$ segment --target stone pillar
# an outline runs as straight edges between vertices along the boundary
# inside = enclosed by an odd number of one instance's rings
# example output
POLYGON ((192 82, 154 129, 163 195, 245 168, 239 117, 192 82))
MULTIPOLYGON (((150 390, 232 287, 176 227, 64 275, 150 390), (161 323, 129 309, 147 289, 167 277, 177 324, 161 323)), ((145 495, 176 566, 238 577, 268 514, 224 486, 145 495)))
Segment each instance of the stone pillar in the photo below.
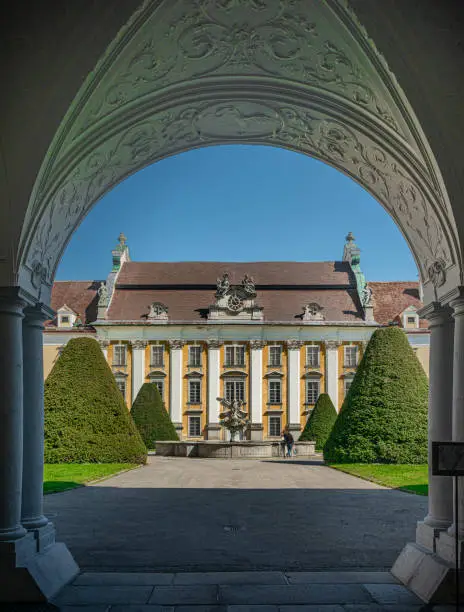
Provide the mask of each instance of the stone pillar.
POLYGON ((221 425, 219 423, 219 415, 221 411, 221 407, 217 399, 220 393, 220 349, 222 342, 215 340, 208 340, 208 367, 207 390, 207 436, 208 440, 220 440, 221 425))
POLYGON ((0 398, 0 602, 37 602, 49 599, 78 574, 78 568, 65 545, 54 541, 54 528, 42 515, 43 431, 43 390, 42 307, 27 309, 23 330, 23 309, 27 303, 20 298, 21 290, 14 288, 2 288, 0 294, 0 398), (23 331, 26 362, 23 370, 23 331), (27 531, 21 523, 21 514, 25 523, 31 530, 27 531), (23 410, 23 398, 27 404, 23 410))
POLYGON ((337 341, 325 341, 326 355, 326 370, 325 374, 326 384, 326 392, 329 396, 337 412, 339 411, 339 402, 338 383, 339 379, 338 364, 338 349, 341 343, 337 341))
POLYGON ((186 341, 180 340, 169 340, 170 352, 170 416, 176 430, 180 438, 182 437, 183 389, 183 347, 186 341))
POLYGON ((288 358, 288 373, 287 377, 288 399, 288 428, 296 441, 299 438, 301 431, 300 414, 301 410, 300 385, 300 380, 301 376, 300 369, 300 350, 304 343, 296 340, 287 340, 288 358))
POLYGON ((110 341, 105 339, 99 339, 98 341, 101 349, 106 361, 108 362, 108 350, 110 343, 110 341))
POLYGON ((39 304, 34 307, 29 307, 24 310, 23 329, 23 378, 24 382, 23 421, 24 425, 23 436, 23 470, 22 493, 22 525, 29 530, 36 530, 36 536, 40 544, 46 530, 47 534, 47 542, 54 537, 54 531, 41 529, 47 525, 48 520, 43 514, 43 475, 44 453, 44 407, 43 358, 43 324, 45 320, 53 318, 53 311, 39 304))
POLYGON ((23 452, 23 364, 22 331, 23 308, 26 304, 12 292, 3 292, 0 296, 0 340, 1 344, 0 359, 0 517, 0 543, 10 543, 25 536, 26 531, 21 524, 21 503, 23 452))
POLYGON ((132 350, 132 399, 131 404, 133 404, 145 380, 145 349, 147 345, 147 342, 142 340, 135 340, 131 342, 132 350))
POLYGON ((251 355, 250 362, 251 367, 250 388, 250 392, 251 404, 249 414, 250 419, 249 434, 251 440, 263 440, 263 417, 262 413, 263 395, 263 349, 266 342, 259 340, 254 340, 250 342, 251 355))
POLYGON ((416 541, 430 550, 435 552, 435 542, 439 531, 448 528, 452 521, 452 477, 433 476, 431 472, 432 464, 431 453, 432 441, 448 441, 452 439, 452 401, 453 379, 453 344, 454 322, 451 316, 451 309, 447 307, 441 307, 439 303, 433 303, 420 311, 418 315, 429 320, 430 340, 429 396, 428 412, 429 476, 428 513, 423 522, 418 523, 416 535, 416 541))

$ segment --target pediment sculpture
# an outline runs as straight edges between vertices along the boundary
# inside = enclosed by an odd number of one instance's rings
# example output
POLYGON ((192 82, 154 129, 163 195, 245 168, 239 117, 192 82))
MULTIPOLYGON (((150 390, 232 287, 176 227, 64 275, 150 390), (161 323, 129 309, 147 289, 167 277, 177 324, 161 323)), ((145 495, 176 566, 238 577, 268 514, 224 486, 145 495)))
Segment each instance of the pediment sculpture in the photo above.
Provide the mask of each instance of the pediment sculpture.
POLYGON ((159 302, 153 302, 149 307, 149 311, 147 317, 148 320, 164 320, 168 319, 168 307, 163 304, 159 302))
POLYGON ((313 302, 307 304, 303 306, 304 311, 302 319, 305 321, 321 321, 325 319, 324 315, 322 313, 323 308, 318 303, 313 302))
POLYGON ((216 283, 217 287, 215 295, 216 299, 216 303, 210 307, 209 311, 208 318, 213 319, 221 319, 235 317, 247 319, 262 319, 262 309, 255 305, 256 292, 254 279, 246 273, 240 284, 234 285, 231 284, 229 275, 226 271, 221 278, 218 278, 216 283))

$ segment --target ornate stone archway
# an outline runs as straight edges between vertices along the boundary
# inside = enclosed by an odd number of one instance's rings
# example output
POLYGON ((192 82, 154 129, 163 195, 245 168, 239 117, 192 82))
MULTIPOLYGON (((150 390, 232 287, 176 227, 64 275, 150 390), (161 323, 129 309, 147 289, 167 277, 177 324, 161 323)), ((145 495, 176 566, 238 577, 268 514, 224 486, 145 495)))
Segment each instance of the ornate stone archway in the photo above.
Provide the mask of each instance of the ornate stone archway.
MULTIPOLYGON (((100 197, 125 177, 162 158, 192 148, 225 143, 266 144, 295 150, 318 158, 352 177, 373 195, 394 219, 412 250, 421 275, 427 307, 422 313, 431 320, 432 346, 430 413, 430 438, 464 440, 464 390, 459 375, 464 366, 464 291, 462 287, 462 254, 453 215, 438 165, 411 107, 390 70, 344 0, 146 0, 108 48, 75 97, 50 146, 38 174, 21 227, 20 243, 1 256, 0 336, 3 345, 1 394, 4 399, 0 435, 0 560, 12 575, 0 587, 0 599, 47 599, 78 570, 65 546, 54 544, 54 528, 42 514, 43 400, 41 361, 41 321, 51 315, 47 309, 56 266, 75 228, 100 197)), ((453 521, 450 483, 431 481, 428 515, 418 530, 419 548, 407 549, 395 572, 426 598, 432 597, 444 575, 441 561, 434 566, 436 581, 423 586, 417 567, 422 563, 430 569, 434 550, 449 562, 448 528, 453 521)), ((456 526, 464 539, 463 525, 456 526)))
POLYGON ((459 283, 461 261, 452 214, 437 165, 411 109, 389 69, 344 1, 332 0, 323 3, 298 0, 207 0, 166 2, 146 1, 111 45, 75 99, 50 148, 34 188, 23 229, 18 257, 20 285, 41 300, 47 302, 58 262, 74 229, 101 196, 130 174, 166 156, 197 147, 226 143, 268 144, 306 153, 334 166, 361 184, 382 204, 396 222, 410 246, 419 269, 427 302, 459 283))

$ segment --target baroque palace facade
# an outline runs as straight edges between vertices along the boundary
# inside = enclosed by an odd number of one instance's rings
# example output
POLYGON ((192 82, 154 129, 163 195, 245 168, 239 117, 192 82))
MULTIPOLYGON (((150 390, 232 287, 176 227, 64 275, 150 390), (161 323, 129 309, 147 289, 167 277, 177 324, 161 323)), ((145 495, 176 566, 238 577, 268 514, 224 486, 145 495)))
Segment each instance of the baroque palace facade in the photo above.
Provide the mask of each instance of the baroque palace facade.
POLYGON ((125 237, 121 234, 113 253, 113 267, 106 281, 62 281, 54 284, 51 300, 57 318, 46 323, 44 334, 44 365, 46 377, 69 338, 90 335, 98 340, 129 409, 144 382, 151 381, 157 385, 181 439, 220 439, 224 434, 219 423, 221 408, 218 397, 245 400, 250 422, 248 436, 256 440, 277 438, 286 426, 297 439, 321 392, 327 392, 339 411, 370 337, 379 325, 396 324, 402 326, 428 374, 429 334, 426 321, 419 318, 420 288, 417 282, 366 282, 360 266, 360 252, 351 233, 347 236, 342 261, 320 262, 261 262, 239 263, 200 262, 163 263, 131 261, 125 237))

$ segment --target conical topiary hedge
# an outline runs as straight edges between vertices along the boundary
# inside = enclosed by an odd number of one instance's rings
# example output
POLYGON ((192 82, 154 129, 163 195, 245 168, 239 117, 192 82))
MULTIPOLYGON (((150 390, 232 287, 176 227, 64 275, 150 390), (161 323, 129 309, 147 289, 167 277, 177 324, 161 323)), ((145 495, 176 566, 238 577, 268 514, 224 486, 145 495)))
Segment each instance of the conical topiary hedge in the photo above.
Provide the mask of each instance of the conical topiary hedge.
POLYGON ((377 329, 372 336, 331 433, 324 447, 324 460, 335 463, 427 463, 427 420, 428 382, 424 371, 413 351, 404 332, 396 326, 377 329))
POLYGON ((147 451, 127 408, 109 367, 97 342, 91 338, 75 338, 68 342, 45 382, 45 461, 49 463, 80 463, 87 462, 110 463, 145 463, 147 451))
POLYGON ((328 394, 324 393, 319 395, 318 399, 314 408, 306 423, 304 430, 300 436, 299 440, 304 441, 316 441, 315 449, 321 452, 337 418, 337 412, 328 394))
POLYGON ((156 385, 152 383, 145 383, 141 388, 132 407, 131 413, 134 421, 147 448, 154 449, 156 440, 180 440, 168 413, 165 408, 160 394, 156 385))

